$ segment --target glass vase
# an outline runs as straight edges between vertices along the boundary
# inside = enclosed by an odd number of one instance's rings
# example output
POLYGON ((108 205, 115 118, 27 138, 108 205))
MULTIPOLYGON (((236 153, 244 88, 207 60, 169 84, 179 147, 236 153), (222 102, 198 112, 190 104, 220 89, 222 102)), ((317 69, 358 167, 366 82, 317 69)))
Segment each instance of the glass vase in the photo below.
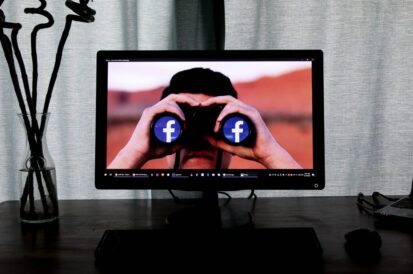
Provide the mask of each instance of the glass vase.
POLYGON ((19 169, 21 184, 20 211, 20 218, 23 223, 45 223, 57 220, 59 214, 56 183, 56 174, 55 165, 48 149, 46 138, 47 125, 50 115, 49 113, 41 113, 34 115, 27 115, 19 114, 19 119, 25 130, 26 144, 26 148, 20 170, 19 169))

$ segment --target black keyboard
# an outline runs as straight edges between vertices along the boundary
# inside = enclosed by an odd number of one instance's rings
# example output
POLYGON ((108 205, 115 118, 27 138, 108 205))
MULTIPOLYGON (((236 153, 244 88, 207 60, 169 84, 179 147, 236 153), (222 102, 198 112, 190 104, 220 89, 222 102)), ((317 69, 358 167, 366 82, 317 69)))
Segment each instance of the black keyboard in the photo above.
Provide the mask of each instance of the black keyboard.
POLYGON ((168 230, 107 230, 95 251, 96 264, 103 267, 138 266, 149 264, 153 267, 181 269, 189 262, 198 265, 202 268, 208 266, 216 269, 223 263, 228 266, 256 267, 261 266, 272 267, 282 265, 288 269, 295 270, 317 272, 321 266, 322 256, 322 250, 314 230, 310 228, 270 228, 266 229, 224 230, 210 232, 189 230, 184 231, 168 230))
POLYGON ((413 209, 413 199, 408 197, 403 199, 402 199, 399 201, 393 204, 392 207, 403 208, 413 209))

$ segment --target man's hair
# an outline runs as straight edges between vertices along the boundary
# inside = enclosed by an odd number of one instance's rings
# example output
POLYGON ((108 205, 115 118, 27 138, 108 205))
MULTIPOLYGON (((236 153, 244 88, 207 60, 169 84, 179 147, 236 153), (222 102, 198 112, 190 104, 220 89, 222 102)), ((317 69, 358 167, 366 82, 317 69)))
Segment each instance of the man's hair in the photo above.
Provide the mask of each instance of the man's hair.
POLYGON ((217 96, 230 95, 237 99, 237 93, 232 84, 229 78, 223 74, 219 72, 212 71, 211 69, 201 68, 192 68, 192 69, 181 71, 175 74, 172 78, 168 87, 164 89, 162 93, 161 100, 171 94, 186 93, 200 93, 211 96, 217 96))

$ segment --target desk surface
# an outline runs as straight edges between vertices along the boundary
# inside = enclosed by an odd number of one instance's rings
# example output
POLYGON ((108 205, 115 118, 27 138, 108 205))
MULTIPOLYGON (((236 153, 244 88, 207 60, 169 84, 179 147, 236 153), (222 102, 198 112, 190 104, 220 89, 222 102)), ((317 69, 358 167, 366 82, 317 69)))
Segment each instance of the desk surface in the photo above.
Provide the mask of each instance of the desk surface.
MULTIPOLYGON (((22 227, 18 218, 18 205, 16 201, 0 203, 0 273, 100 273, 94 264, 94 251, 105 229, 146 229, 162 227, 167 214, 183 207, 170 200, 69 200, 60 202, 60 218, 58 226, 34 229, 22 227)), ((413 273, 413 233, 391 229, 376 229, 382 237, 383 245, 381 250, 382 258, 379 262, 369 265, 360 265, 349 258, 344 248, 344 233, 359 228, 375 229, 373 217, 359 213, 354 203, 355 197, 321 197, 317 198, 258 198, 253 215, 256 227, 314 227, 323 248, 324 273, 344 272, 375 273, 413 273)), ((231 203, 232 207, 248 211, 251 207, 251 200, 243 199, 232 199, 231 203)))

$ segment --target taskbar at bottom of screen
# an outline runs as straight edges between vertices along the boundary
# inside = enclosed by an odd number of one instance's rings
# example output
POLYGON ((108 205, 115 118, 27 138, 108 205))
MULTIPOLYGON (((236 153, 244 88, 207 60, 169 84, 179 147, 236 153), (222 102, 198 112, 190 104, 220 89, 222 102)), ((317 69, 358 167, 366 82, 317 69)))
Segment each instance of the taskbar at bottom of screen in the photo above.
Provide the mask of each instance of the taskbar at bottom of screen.
POLYGON ((203 178, 214 178, 231 179, 236 178, 251 179, 255 179, 259 177, 304 177, 308 178, 312 177, 316 177, 316 173, 313 171, 285 171, 279 172, 267 171, 263 172, 255 171, 181 171, 176 172, 174 171, 140 171, 136 172, 114 171, 109 170, 104 173, 104 177, 125 178, 132 178, 137 179, 142 178, 146 179, 151 178, 162 178, 181 179, 186 178, 190 179, 203 178))

